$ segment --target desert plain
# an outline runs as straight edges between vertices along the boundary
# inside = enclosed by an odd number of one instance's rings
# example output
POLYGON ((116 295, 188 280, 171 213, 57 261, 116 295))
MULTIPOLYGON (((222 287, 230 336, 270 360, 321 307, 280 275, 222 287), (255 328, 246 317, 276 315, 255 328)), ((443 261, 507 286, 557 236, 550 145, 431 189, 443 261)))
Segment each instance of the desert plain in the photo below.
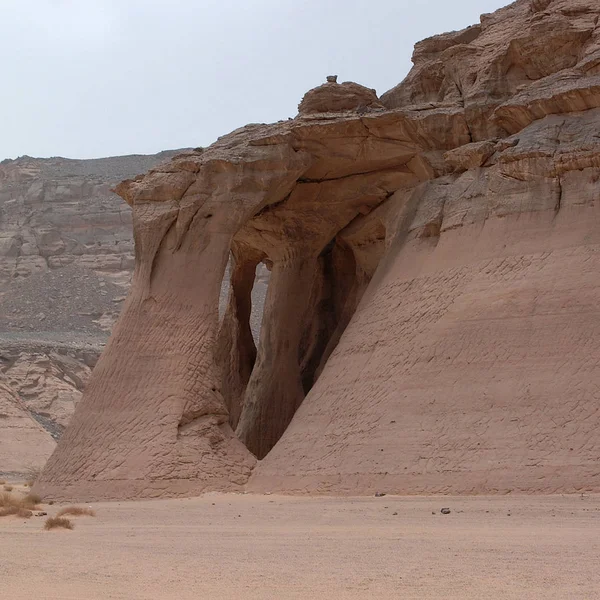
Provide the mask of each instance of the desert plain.
MULTIPOLYGON (((14 516, 0 520, 0 583, 3 598, 50 600, 126 600, 219 598, 224 600, 351 599, 383 598, 469 600, 489 598, 496 600, 592 600, 600 598, 600 495, 468 497, 293 497, 289 496, 215 493, 196 498, 94 503, 95 517, 73 517, 74 530, 43 530, 44 518, 19 519, 14 516), (450 514, 442 515, 441 508, 450 508, 450 514)), ((59 511, 60 505, 43 506, 50 516, 59 511)))

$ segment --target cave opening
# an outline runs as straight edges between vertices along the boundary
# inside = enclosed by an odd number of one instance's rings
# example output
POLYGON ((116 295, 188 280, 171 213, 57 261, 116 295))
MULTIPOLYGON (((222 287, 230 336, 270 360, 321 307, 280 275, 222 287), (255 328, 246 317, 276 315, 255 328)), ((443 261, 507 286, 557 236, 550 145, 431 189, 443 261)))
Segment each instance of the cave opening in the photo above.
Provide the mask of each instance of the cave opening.
POLYGON ((385 246, 385 228, 381 221, 361 218, 331 238, 317 256, 304 252, 266 253, 234 240, 231 253, 230 284, 229 300, 219 330, 217 358, 222 374, 222 392, 230 413, 230 422, 238 437, 257 458, 262 459, 274 446, 288 427, 295 413, 316 382, 349 323, 377 267, 385 246))
POLYGON ((256 361, 257 353, 256 343, 257 325, 260 321, 260 314, 264 305, 264 295, 256 292, 259 268, 262 264, 262 256, 258 253, 249 253, 234 242, 231 249, 230 257, 221 288, 220 307, 220 320, 216 343, 215 360, 221 374, 221 389, 229 414, 229 422, 234 430, 237 426, 240 416, 244 392, 256 361))

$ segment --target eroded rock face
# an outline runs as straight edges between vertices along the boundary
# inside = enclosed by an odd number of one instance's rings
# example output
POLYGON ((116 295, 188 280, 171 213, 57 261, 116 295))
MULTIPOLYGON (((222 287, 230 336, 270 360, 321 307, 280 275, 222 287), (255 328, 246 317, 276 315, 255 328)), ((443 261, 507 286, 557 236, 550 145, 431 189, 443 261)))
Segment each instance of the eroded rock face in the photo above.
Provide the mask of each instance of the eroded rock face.
POLYGON ((176 156, 170 164, 120 186, 119 192, 132 207, 137 260, 133 286, 117 326, 70 426, 47 465, 38 489, 57 498, 106 498, 189 494, 212 489, 231 490, 246 487, 257 457, 262 459, 247 486, 250 490, 304 493, 461 493, 598 491, 600 353, 598 269, 600 265, 600 93, 596 87, 600 60, 599 6, 590 0, 539 2, 520 0, 466 29, 417 44, 414 69, 403 83, 380 98, 387 110, 338 105, 339 85, 331 82, 306 95, 306 107, 296 119, 268 126, 249 126, 224 137, 204 151, 176 156), (272 270, 258 346, 248 331, 251 274, 259 262, 272 270), (229 305, 219 327, 218 292, 231 253, 233 271, 229 305))
POLYGON ((0 425, 2 432, 0 439, 0 473, 4 475, 22 474, 31 469, 40 469, 54 449, 56 444, 50 435, 32 418, 27 409, 6 383, 0 378, 0 425))
MULTIPOLYGON (((135 155, 93 160, 73 160, 61 158, 41 159, 26 157, 0 162, 0 376, 30 415, 55 439, 59 438, 69 421, 121 309, 129 287, 133 270, 133 233, 131 229, 131 209, 110 189, 126 177, 132 177, 170 158, 181 151, 168 151, 149 156, 135 155)), ((257 336, 268 277, 266 267, 260 264, 252 292, 251 335, 257 336)), ((221 313, 226 306, 228 279, 226 274, 221 291, 221 313)), ((43 454, 37 462, 43 463, 48 456, 43 454)), ((3 421, 0 421, 0 438, 3 434, 3 421)))
POLYGON ((40 159, 27 157, 0 162, 0 281, 5 285, 8 281, 58 269, 70 265, 107 275, 115 282, 127 284, 133 267, 133 241, 131 235, 131 212, 110 189, 123 178, 140 173, 173 156, 176 152, 166 152, 158 155, 146 156, 131 156, 92 160, 73 160, 61 158, 40 159))
POLYGON ((597 26, 598 8, 593 0, 566 0, 536 1, 522 0, 481 18, 481 24, 460 31, 433 37, 417 44, 413 57, 414 67, 404 82, 382 96, 382 101, 387 108, 403 108, 428 106, 432 108, 461 107, 473 142, 520 131, 534 120, 549 114, 565 113, 597 107, 598 65, 598 41, 597 26))
POLYGON ((30 413, 57 440, 68 424, 91 374, 91 368, 79 353, 74 356, 52 352, 37 352, 19 352, 12 356, 5 352, 0 363, 0 371, 6 384, 10 387, 30 413))

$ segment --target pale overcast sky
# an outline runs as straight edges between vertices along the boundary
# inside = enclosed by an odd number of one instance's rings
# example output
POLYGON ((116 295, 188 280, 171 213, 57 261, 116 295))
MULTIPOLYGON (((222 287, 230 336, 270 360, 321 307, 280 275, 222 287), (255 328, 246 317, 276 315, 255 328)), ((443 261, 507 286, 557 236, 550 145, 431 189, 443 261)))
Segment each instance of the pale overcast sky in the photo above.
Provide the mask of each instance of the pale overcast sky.
POLYGON ((353 80, 376 89, 379 95, 401 81, 411 67, 412 45, 422 38, 478 23, 479 15, 509 4, 507 0, 0 0, 0 51, 2 58, 0 109, 0 160, 24 155, 87 158, 133 153, 151 153, 172 148, 207 145, 219 136, 248 122, 269 122, 294 116, 303 92, 323 82, 327 74, 338 74, 340 81, 353 80))

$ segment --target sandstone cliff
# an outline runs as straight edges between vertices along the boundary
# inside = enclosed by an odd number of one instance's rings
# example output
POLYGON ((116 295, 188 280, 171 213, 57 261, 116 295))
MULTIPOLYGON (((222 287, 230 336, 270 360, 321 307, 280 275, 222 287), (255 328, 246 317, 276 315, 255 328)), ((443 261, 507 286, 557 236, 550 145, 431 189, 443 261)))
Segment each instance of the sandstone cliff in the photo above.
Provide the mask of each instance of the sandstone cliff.
POLYGON ((353 84, 328 83, 307 93, 296 119, 271 125, 251 125, 229 134, 204 151, 184 153, 146 175, 120 184, 118 191, 132 208, 136 255, 133 284, 117 325, 70 425, 47 465, 37 489, 56 498, 111 498, 190 494, 212 489, 334 493, 478 493, 599 491, 600 353, 598 269, 600 265, 600 7, 595 0, 519 0, 467 29, 425 40, 415 47, 414 68, 402 84, 378 98, 373 91, 353 84), (259 262, 271 270, 259 342, 255 344, 249 323, 253 275, 259 262), (224 319, 218 320, 219 293, 228 260, 231 264, 231 291, 224 319))

